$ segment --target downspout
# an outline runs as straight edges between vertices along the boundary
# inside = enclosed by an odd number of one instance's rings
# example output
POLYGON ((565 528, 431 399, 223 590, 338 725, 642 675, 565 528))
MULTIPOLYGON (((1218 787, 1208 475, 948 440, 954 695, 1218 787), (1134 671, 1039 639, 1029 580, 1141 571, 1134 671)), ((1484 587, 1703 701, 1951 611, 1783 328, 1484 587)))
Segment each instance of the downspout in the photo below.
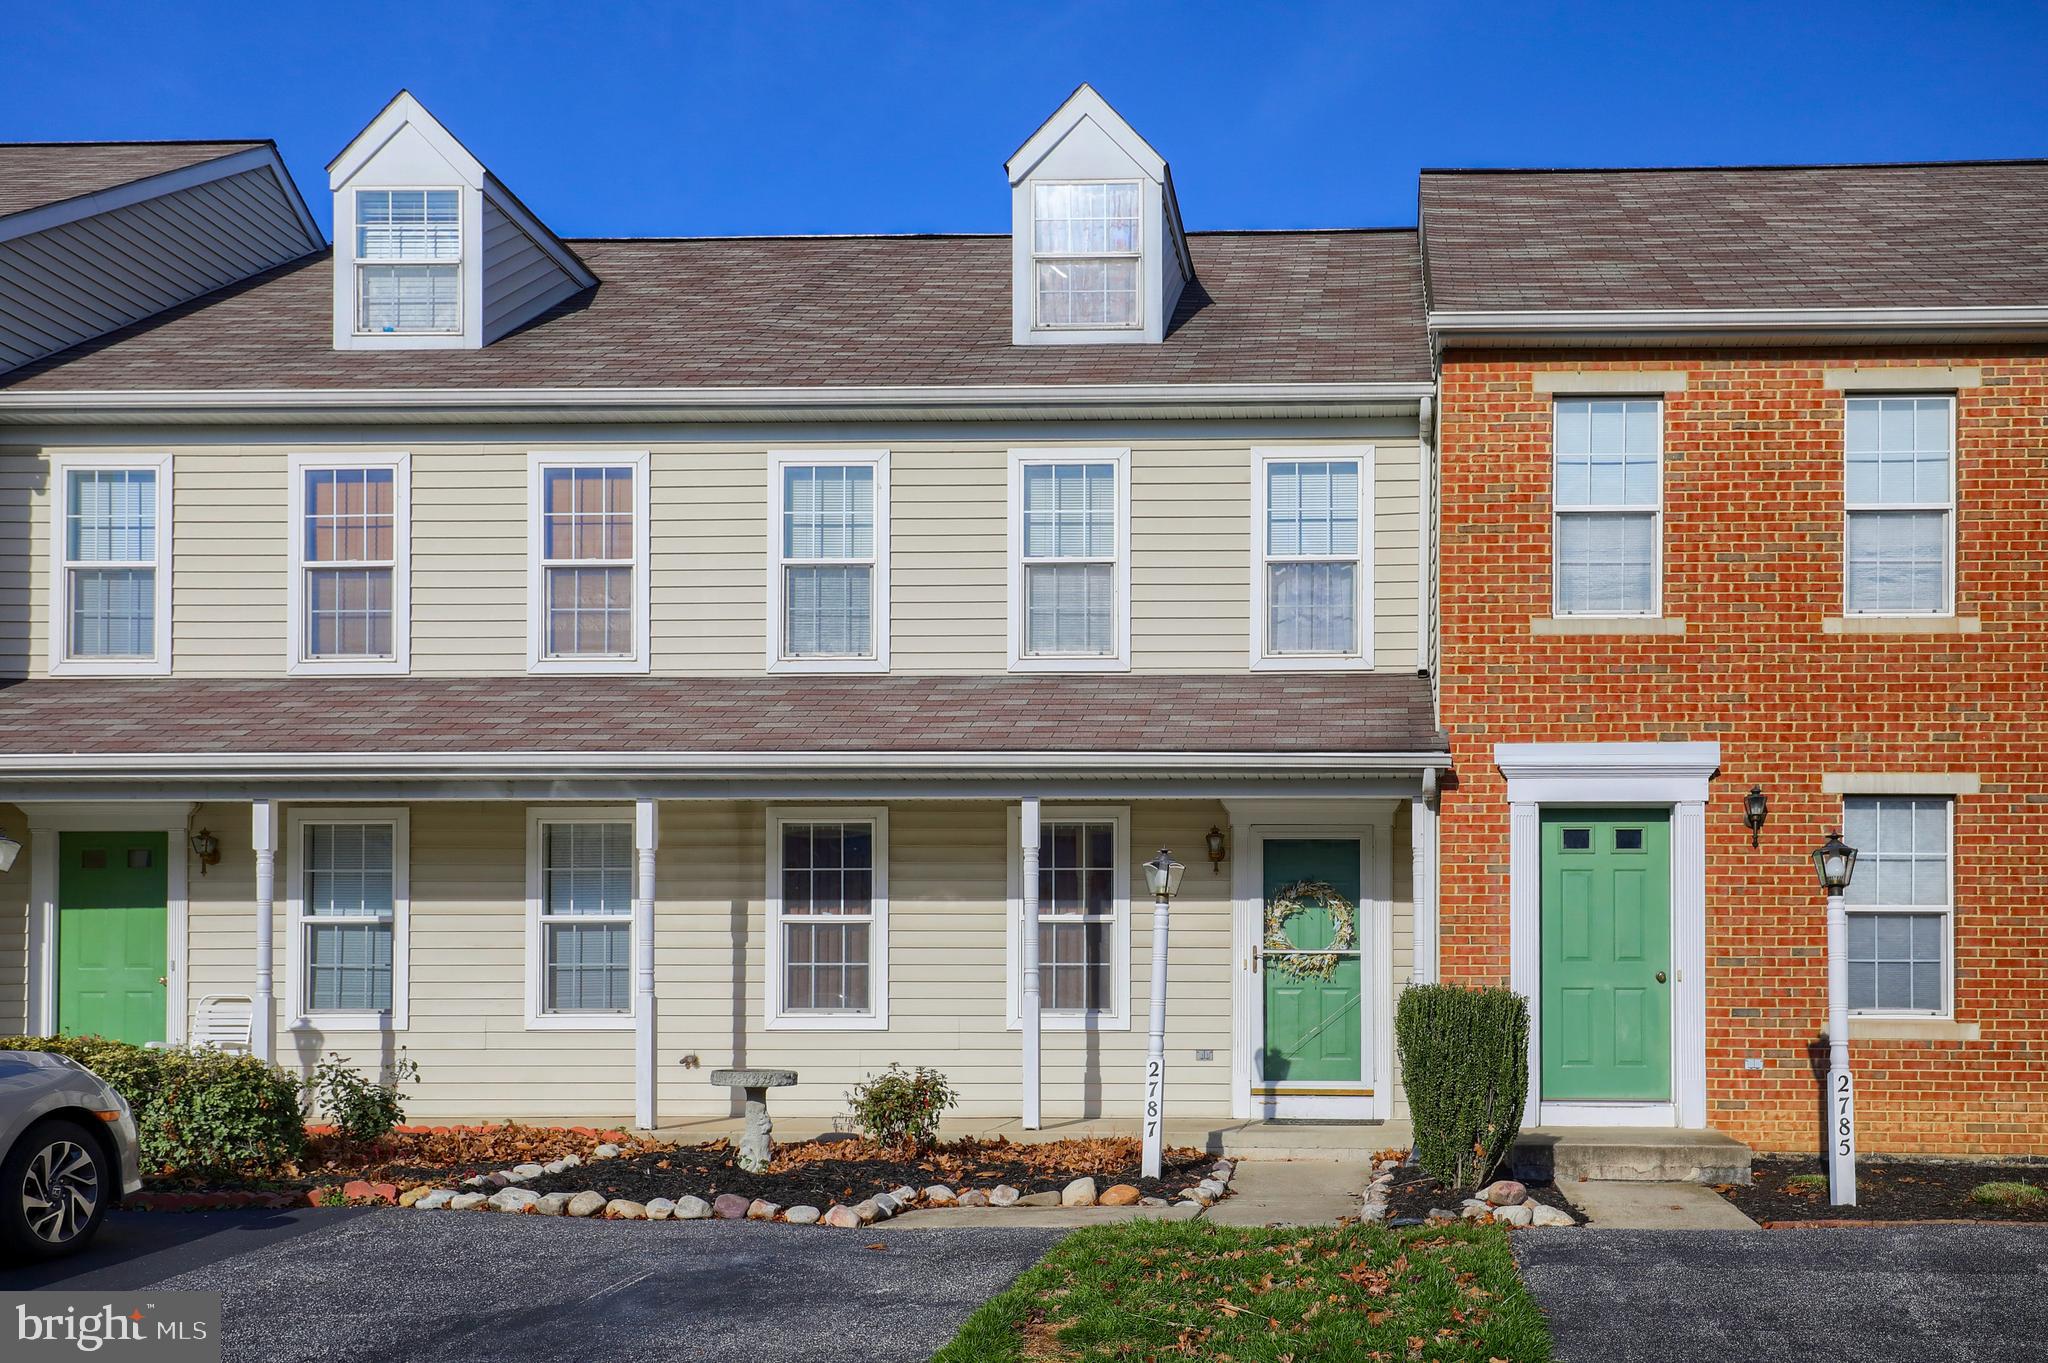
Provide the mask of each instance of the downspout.
POLYGON ((1432 397, 1424 396, 1419 401, 1418 424, 1421 465, 1420 580, 1417 595, 1416 673, 1431 679, 1433 702, 1436 697, 1437 546, 1438 542, 1437 507, 1437 454, 1434 429, 1437 405, 1432 397))
POLYGON ((1022 1125, 1027 1131, 1040 1129, 1040 1078, 1041 1008, 1039 930, 1039 890, 1041 807, 1037 796, 1022 799, 1019 818, 1021 847, 1019 951, 1021 981, 1019 1007, 1022 1044, 1022 1125))

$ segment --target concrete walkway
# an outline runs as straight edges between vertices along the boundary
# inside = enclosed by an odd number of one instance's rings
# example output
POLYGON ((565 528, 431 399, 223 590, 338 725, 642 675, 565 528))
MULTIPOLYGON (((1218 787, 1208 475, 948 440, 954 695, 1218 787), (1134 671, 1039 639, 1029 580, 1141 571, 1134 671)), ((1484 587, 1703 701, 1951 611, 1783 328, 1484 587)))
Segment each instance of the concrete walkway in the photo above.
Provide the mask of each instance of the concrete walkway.
POLYGON ((1333 1224, 1341 1217, 1357 1217, 1367 1176, 1367 1162, 1321 1159, 1275 1160, 1242 1159, 1236 1164, 1231 1186, 1234 1195, 1209 1209, 1205 1219, 1224 1226, 1316 1226, 1333 1224))
POLYGON ((1706 1186, 1691 1182, 1646 1182, 1593 1180, 1560 1185, 1560 1191, 1587 1215, 1589 1229, 1614 1230, 1758 1230, 1758 1224, 1706 1186))

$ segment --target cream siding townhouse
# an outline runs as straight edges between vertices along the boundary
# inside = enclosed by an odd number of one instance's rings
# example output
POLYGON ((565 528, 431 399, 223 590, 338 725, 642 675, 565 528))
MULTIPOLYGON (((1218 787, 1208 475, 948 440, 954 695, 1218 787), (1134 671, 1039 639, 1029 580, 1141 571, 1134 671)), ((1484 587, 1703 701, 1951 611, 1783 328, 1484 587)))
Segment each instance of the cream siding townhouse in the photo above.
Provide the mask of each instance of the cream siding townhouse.
MULTIPOLYGON (((370 1066, 402 1049, 422 1067, 416 1117, 701 1122, 732 1111, 705 1072, 731 1064, 797 1068, 777 1115, 828 1123, 853 1083, 895 1061, 945 1070, 976 1126, 1136 1120, 1153 938, 1142 864, 1164 846, 1188 865, 1171 931, 1167 1095, 1176 1120, 1393 1116, 1393 997, 1435 970, 1433 789, 1447 749, 1433 716, 1427 598, 1430 370, 1415 232, 1184 233, 1167 163, 1093 91, 1082 86, 1009 161, 1009 236, 560 240, 410 95, 399 94, 329 166, 335 244, 316 233, 136 317, 105 307, 0 373, 0 828, 23 847, 0 881, 0 1029, 184 1040, 202 1011, 253 1007, 253 1048, 299 1070, 334 1052, 370 1066), (1030 943, 1036 939, 1040 1057, 1031 1073, 1030 943)), ((0 216, 0 328, 50 303, 51 283, 4 255, 101 194, 128 201, 186 193, 221 149, 102 145, 0 149, 0 165, 43 168, 45 191, 0 216)), ((179 206, 237 241, 305 213, 272 151, 263 202, 179 206)), ((115 291, 113 257, 69 269, 72 291, 115 291)))

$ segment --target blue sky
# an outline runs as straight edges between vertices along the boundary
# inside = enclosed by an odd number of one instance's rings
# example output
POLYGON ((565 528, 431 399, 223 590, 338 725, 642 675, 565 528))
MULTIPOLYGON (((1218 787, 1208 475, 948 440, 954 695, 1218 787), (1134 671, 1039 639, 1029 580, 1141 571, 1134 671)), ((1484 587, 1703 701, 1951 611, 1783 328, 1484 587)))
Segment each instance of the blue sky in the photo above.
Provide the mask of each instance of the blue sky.
POLYGON ((407 86, 562 235, 1008 230, 1001 162, 1080 80, 1092 81, 1171 161, 1190 228, 1410 224, 1421 165, 1644 164, 2048 156, 2048 4, 1456 4, 1422 0, 1272 5, 1041 0, 1035 4, 589 3, 144 4, 51 2, 17 7, 0 58, 0 140, 274 136, 318 215, 327 216, 323 165, 399 86, 407 86))

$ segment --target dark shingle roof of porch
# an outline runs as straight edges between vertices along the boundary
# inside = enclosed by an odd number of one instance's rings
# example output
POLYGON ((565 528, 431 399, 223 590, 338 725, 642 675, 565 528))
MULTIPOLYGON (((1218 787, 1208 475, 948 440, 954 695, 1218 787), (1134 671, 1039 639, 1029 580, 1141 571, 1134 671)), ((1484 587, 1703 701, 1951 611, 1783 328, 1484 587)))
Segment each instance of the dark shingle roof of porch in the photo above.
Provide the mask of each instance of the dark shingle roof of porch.
POLYGON ((1403 674, 761 677, 735 679, 583 677, 288 679, 34 679, 0 687, 0 758, 63 755, 305 754, 958 752, 965 753, 1437 753, 1447 746, 1434 721, 1428 680, 1403 674))

